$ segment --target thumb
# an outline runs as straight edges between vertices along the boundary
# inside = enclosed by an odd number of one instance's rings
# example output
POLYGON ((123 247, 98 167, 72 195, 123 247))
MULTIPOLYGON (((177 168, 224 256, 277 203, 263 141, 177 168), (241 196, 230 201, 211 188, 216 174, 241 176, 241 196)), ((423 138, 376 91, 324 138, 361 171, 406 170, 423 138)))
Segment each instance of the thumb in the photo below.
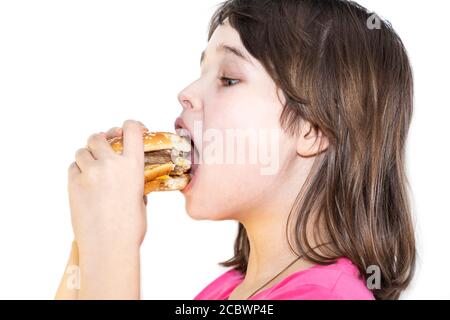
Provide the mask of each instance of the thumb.
POLYGON ((144 156, 143 133, 148 130, 138 122, 133 120, 126 120, 123 125, 123 152, 124 156, 129 157, 136 157, 139 161, 143 163, 144 156))

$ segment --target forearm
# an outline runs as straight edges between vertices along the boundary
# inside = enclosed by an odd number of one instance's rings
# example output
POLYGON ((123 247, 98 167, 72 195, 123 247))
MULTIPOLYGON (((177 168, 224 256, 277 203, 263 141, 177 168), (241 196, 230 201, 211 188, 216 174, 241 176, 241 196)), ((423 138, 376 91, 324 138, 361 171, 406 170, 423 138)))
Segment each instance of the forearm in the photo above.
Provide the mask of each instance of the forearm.
POLYGON ((78 299, 79 272, 79 259, 77 243, 73 240, 70 254, 65 271, 62 278, 56 294, 55 299, 60 300, 74 300, 78 299))
POLYGON ((80 289, 78 295, 78 299, 140 299, 140 256, 139 247, 135 246, 124 246, 123 248, 100 246, 93 247, 86 250, 80 250, 80 276, 81 274, 80 289))

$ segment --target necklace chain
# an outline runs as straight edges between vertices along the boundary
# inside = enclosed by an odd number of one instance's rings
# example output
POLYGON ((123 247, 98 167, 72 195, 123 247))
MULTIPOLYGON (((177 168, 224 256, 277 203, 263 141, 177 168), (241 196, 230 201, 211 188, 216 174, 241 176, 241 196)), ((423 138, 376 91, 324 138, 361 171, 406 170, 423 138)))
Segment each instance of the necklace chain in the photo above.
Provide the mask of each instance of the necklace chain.
POLYGON ((264 287, 269 283, 279 276, 281 274, 290 267, 297 261, 304 256, 303 255, 299 256, 294 260, 287 266, 272 278, 257 289, 250 295, 245 299, 248 299, 253 296, 264 287))
MULTIPOLYGON (((279 276, 281 274, 290 267, 297 261, 303 257, 304 257, 304 254, 302 254, 295 259, 287 266, 272 278, 257 289, 250 295, 245 299, 248 299, 253 296, 264 287, 269 283, 279 276)), ((311 250, 321 247, 327 244, 330 244, 330 242, 326 242, 318 245, 312 248, 311 250)))

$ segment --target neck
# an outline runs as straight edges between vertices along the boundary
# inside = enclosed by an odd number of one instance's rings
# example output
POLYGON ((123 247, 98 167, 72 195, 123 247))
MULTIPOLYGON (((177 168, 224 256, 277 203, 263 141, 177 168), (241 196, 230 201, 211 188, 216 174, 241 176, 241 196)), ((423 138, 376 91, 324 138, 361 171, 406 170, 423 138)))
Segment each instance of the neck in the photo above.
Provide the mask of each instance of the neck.
POLYGON ((273 276, 298 257, 290 249, 286 235, 286 229, 287 215, 266 215, 262 218, 260 214, 256 221, 250 221, 242 222, 246 230, 250 246, 250 252, 246 275, 245 279, 247 283, 257 283, 273 276))
MULTIPOLYGON (((278 180, 281 185, 275 185, 272 190, 282 190, 282 192, 269 194, 265 196, 266 201, 260 201, 257 209, 247 211, 240 216, 239 220, 245 228, 249 242, 250 250, 246 274, 244 281, 244 286, 252 287, 269 280, 285 268, 293 261, 299 257, 291 248, 288 241, 288 235, 291 235, 291 244, 293 238, 291 234, 293 228, 286 229, 288 220, 289 214, 302 186, 306 181, 307 175, 289 174, 278 180)), ((283 273, 286 276, 293 272, 302 270, 311 267, 313 264, 303 259, 299 259, 283 273)), ((306 169, 297 167, 295 172, 309 172, 306 169)), ((307 237, 311 239, 311 235, 308 229, 307 237)), ((292 214, 293 218, 297 213, 293 212, 292 214)))
MULTIPOLYGON (((291 210, 299 188, 291 188, 291 194, 285 193, 278 198, 274 195, 265 203, 256 210, 252 212, 248 212, 244 215, 245 219, 239 219, 245 228, 249 242, 250 250, 245 281, 250 287, 253 284, 259 284, 270 279, 285 268, 293 261, 298 258, 298 255, 292 251, 288 241, 288 236, 292 229, 286 230, 290 210, 291 210)), ((313 265, 300 258, 285 272, 298 270, 313 265)))

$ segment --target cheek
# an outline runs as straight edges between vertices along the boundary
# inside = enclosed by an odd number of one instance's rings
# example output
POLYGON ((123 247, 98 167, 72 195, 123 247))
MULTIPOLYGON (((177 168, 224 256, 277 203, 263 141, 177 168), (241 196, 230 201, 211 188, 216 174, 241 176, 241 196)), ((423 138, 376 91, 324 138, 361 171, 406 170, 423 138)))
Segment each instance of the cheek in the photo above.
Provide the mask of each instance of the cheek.
POLYGON ((219 95, 211 104, 210 108, 205 109, 205 127, 219 128, 226 128, 243 129, 252 128, 279 128, 279 117, 281 113, 281 106, 278 101, 274 99, 274 96, 267 95, 263 96, 256 90, 252 90, 236 89, 233 93, 227 94, 226 97, 219 95), (247 93, 248 90, 252 93, 247 93))
MULTIPOLYGON (((233 94, 229 90, 226 97, 218 95, 217 99, 209 100, 204 112, 203 133, 205 137, 212 130, 221 135, 223 139, 223 151, 222 162, 216 163, 201 164, 194 184, 186 195, 186 209, 189 215, 195 219, 206 219, 217 220, 233 218, 241 212, 256 206, 266 199, 276 183, 279 176, 280 158, 280 139, 285 139, 280 135, 279 118, 282 106, 272 97, 253 94, 245 94, 236 89, 233 94), (253 144, 246 143, 244 149, 237 147, 236 142, 241 131, 256 135, 256 152, 253 144), (226 160, 229 150, 227 144, 231 142, 234 147, 234 156, 231 163, 226 160), (239 153, 244 150, 244 163, 237 161, 239 153), (264 159, 259 153, 263 143, 266 154, 264 159), (250 160, 250 153, 256 154, 256 163, 250 160), (266 172, 261 168, 269 168, 266 172), (275 133, 276 137, 270 136, 275 133)), ((203 148, 206 149, 208 142, 204 143, 203 148)))

